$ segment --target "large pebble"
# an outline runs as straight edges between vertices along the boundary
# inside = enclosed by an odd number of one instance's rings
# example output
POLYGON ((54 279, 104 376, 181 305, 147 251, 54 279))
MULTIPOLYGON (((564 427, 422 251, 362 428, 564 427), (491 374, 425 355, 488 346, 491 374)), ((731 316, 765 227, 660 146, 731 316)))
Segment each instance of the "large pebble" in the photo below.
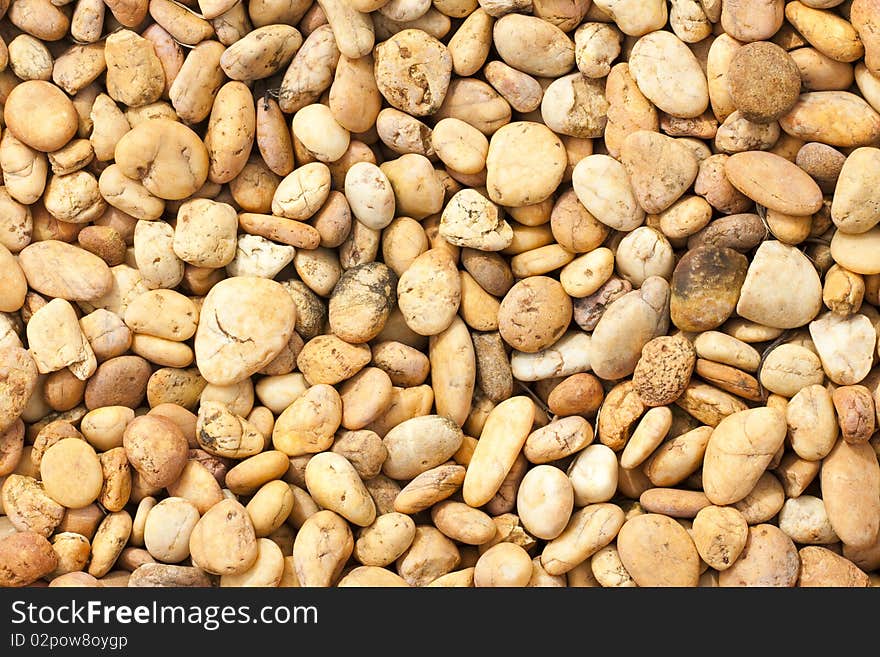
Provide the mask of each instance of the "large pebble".
POLYGON ((517 207, 539 203, 550 197, 562 180, 567 163, 567 155, 561 139, 543 124, 526 121, 518 121, 502 126, 491 136, 486 163, 486 186, 490 200, 504 206, 517 207), (529 153, 528 157, 523 157, 523 153, 529 153))
POLYGON ((786 418, 791 446, 794 451, 801 459, 816 462, 824 458, 832 450, 839 433, 839 427, 831 394, 821 383, 804 387, 791 398, 786 407, 786 418))
POLYGON ((397 284, 397 294, 398 304, 408 327, 418 334, 427 336, 439 334, 449 327, 458 310, 461 298, 461 279, 449 251, 442 248, 432 248, 417 257, 400 277, 397 284))
POLYGON ((630 70, 641 92, 661 110, 673 116, 684 118, 697 117, 708 108, 709 96, 707 80, 696 57, 686 44, 671 32, 659 30, 641 37, 636 41, 629 58, 630 70))
POLYGON ((632 374, 640 357, 642 349, 650 340, 666 333, 668 327, 669 285, 663 278, 649 277, 639 290, 633 290, 611 304, 602 316, 593 332, 590 347, 590 365, 599 378, 615 380, 632 374))
POLYGON ((0 540, 0 587, 24 587, 53 572, 58 564, 58 556, 49 541, 39 534, 29 531, 23 531, 14 533, 0 540))
POLYGON ((452 68, 452 58, 446 46, 435 38, 420 29, 404 29, 375 47, 375 76, 379 91, 392 106, 413 116, 423 116, 433 114, 442 104, 449 86, 452 68))
POLYGON ((575 166, 572 173, 572 185, 578 201, 602 224, 621 231, 631 231, 640 226, 645 218, 645 211, 639 203, 625 167, 617 160, 605 154, 594 154, 581 159, 575 166))
POLYGON ((196 524, 190 535, 189 548, 193 564, 210 573, 221 575, 238 574, 247 571, 258 558, 258 546, 253 524, 245 508, 234 499, 224 499, 206 512, 196 524))
POLYGON ((370 341, 380 333, 397 302, 396 289, 398 281, 393 271, 383 263, 371 262, 348 269, 342 274, 333 290, 329 303, 329 322, 331 331, 342 339, 350 343, 362 343, 370 341))
POLYGON ((876 494, 880 483, 880 466, 873 448, 867 443, 852 444, 839 439, 835 446, 823 461, 820 476, 821 493, 831 526, 845 545, 860 548, 874 543, 880 530, 880 497, 876 494))
POLYGON ((811 350, 798 344, 785 343, 775 347, 768 351, 765 355, 758 378, 763 386, 769 391, 787 397, 792 397, 805 387, 823 383, 824 375, 820 358, 811 350))
POLYGON ((794 541, 801 544, 831 544, 839 540, 831 525, 822 499, 811 495, 801 495, 796 498, 788 498, 779 513, 778 520, 779 527, 794 541))
POLYGON ((724 171, 730 183, 749 198, 769 209, 788 215, 805 216, 818 212, 822 205, 822 193, 817 183, 804 171, 794 163, 776 154, 763 151, 749 151, 733 154, 725 161, 724 171))
POLYGON ((873 145, 880 137, 880 114, 860 96, 848 91, 813 91, 802 94, 791 110, 779 119, 780 127, 789 135, 807 142, 818 142, 839 147, 856 147, 873 145))
POLYGON ((748 525, 742 514, 733 507, 709 506, 699 511, 693 521, 693 539, 702 559, 711 567, 719 571, 726 570, 736 561, 744 548, 748 538, 748 525))
POLYGON ((376 508, 374 502, 354 467, 344 456, 331 452, 322 452, 309 460, 305 473, 306 485, 309 493, 320 507, 334 511, 354 524, 363 527, 370 525, 376 518, 376 508))
POLYGON ((182 123, 168 119, 152 119, 138 124, 124 135, 117 144, 114 152, 116 162, 127 177, 137 180, 153 195, 166 200, 177 200, 186 198, 202 187, 207 179, 209 160, 207 149, 200 137, 191 129, 182 123))
POLYGON ((52 300, 33 314, 27 325, 27 333, 30 350, 40 372, 44 374, 68 368, 78 379, 85 381, 97 370, 97 359, 86 337, 83 333, 73 306, 66 300, 57 298, 52 300))
POLYGON ((670 315, 672 323, 678 328, 684 331, 702 332, 719 327, 732 315, 739 299, 749 263, 744 255, 727 247, 705 245, 688 250, 680 259, 674 269, 671 282, 670 315))
POLYGON ((370 346, 363 344, 350 344, 334 335, 319 335, 307 342, 297 357, 297 366, 310 385, 322 383, 333 385, 349 378, 354 375, 370 362, 371 354, 370 346))
POLYGON ((203 303, 195 339, 195 354, 201 374, 210 383, 218 385, 230 385, 240 382, 261 369, 275 358, 287 344, 294 329, 296 311, 293 301, 280 284, 270 279, 251 277, 233 277, 220 282, 210 290, 203 303))
POLYGON ((693 540, 688 533, 680 524, 670 517, 654 513, 648 513, 630 518, 621 528, 617 538, 617 547, 622 563, 639 587, 693 587, 697 585, 700 573, 700 557, 693 540))
POLYGON ((19 254, 19 264, 25 275, 29 285, 34 291, 52 297, 75 301, 87 301, 97 299, 108 293, 113 285, 113 278, 109 267, 101 258, 79 247, 56 240, 44 240, 32 244, 24 248, 19 254))
POLYGON ((800 549, 798 553, 801 565, 798 583, 798 587, 833 587, 840 588, 844 587, 863 588, 871 586, 871 578, 853 562, 830 549, 818 546, 808 546, 800 549))
POLYGON ((816 271, 809 259, 796 247, 771 240, 762 243, 758 248, 749 266, 736 309, 737 313, 742 317, 766 326, 785 329, 803 326, 814 318, 822 306, 822 284, 816 271))
POLYGON ((777 410, 766 407, 759 407, 734 413, 725 418, 715 427, 706 449, 703 465, 703 489, 713 504, 720 505, 732 504, 741 500, 750 493, 778 450, 782 445, 786 435, 786 424, 784 416, 777 410))
POLYGON ((850 385, 860 382, 866 377, 872 366, 877 339, 873 324, 865 315, 857 314, 844 317, 828 312, 809 324, 809 331, 825 372, 832 381, 839 385, 850 385))
POLYGON ((838 230, 847 233, 862 233, 874 227, 880 220, 880 149, 872 147, 861 147, 849 154, 839 172, 831 206, 831 217, 838 230))
POLYGON ((440 221, 439 232, 448 242, 457 246, 473 248, 482 251, 498 251, 508 247, 513 239, 513 230, 504 218, 500 208, 474 189, 463 189, 454 195, 444 209, 440 221))
POLYGON ((552 345, 564 335, 571 321, 572 313, 571 299, 557 280, 546 276, 531 276, 516 283, 507 293, 501 303, 498 313, 499 332, 504 341, 518 351, 529 353, 535 353, 552 345))
POLYGON ((696 360, 696 353, 691 343, 681 335, 660 336, 653 339, 644 346, 633 374, 633 386, 644 403, 649 406, 662 406, 674 402, 683 392, 690 380, 696 360))
POLYGON ((475 508, 489 502, 498 491, 529 436, 535 413, 535 405, 528 396, 515 396, 498 404, 490 413, 486 421, 468 466, 463 486, 464 501, 475 508))
POLYGON ((794 587, 799 574, 800 562, 796 547, 790 538, 774 524, 759 524, 750 528, 746 545, 739 557, 730 568, 722 571, 719 576, 719 585, 723 587, 794 587))
POLYGON ((4 432, 15 423, 25 409, 38 382, 39 375, 36 363, 26 350, 18 346, 0 347, 0 433, 4 432))
POLYGON ((850 234, 838 229, 832 236, 830 248, 832 257, 837 264, 857 274, 870 275, 880 273, 880 227, 876 226, 860 234, 850 234))
POLYGON ((698 172, 698 163, 692 149, 675 139, 653 131, 641 130, 632 133, 624 140, 620 155, 621 161, 626 169, 634 192, 640 205, 647 213, 656 214, 668 209, 693 184, 698 172))
POLYGON ((401 480, 411 480, 420 474, 445 462, 459 449, 463 440, 463 433, 457 425, 447 418, 437 415, 426 415, 405 420, 389 431, 382 440, 388 453, 382 467, 384 473, 391 478, 401 480))
POLYGON ((614 540, 625 521, 624 511, 617 504, 605 503, 588 505, 575 511, 562 534, 545 545, 540 557, 542 566, 550 575, 559 575, 567 573, 614 540))
POLYGON ((20 309, 24 303, 28 285, 26 278, 16 258, 2 242, 0 242, 0 312, 14 312, 20 309))

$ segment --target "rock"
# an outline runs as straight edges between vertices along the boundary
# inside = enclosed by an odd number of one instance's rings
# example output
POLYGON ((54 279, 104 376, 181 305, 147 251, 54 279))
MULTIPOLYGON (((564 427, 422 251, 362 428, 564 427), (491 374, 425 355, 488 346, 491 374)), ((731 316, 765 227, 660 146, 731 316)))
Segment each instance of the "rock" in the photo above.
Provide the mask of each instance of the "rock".
POLYGON ((543 124, 526 121, 518 121, 502 126, 491 136, 486 163, 486 186, 490 200, 503 206, 518 207, 539 203, 549 197, 561 182, 567 163, 566 151, 560 138, 543 124), (528 159, 522 156, 528 152, 528 159))
POLYGON ((26 407, 37 384, 39 375, 36 363, 29 353, 23 348, 16 346, 0 347, 0 432, 5 432, 20 416, 26 407))
POLYGON ((831 217, 838 230, 847 233, 863 233, 874 227, 880 220, 880 149, 872 147, 861 147, 851 152, 844 162, 838 177, 831 206, 831 217))
POLYGON ((791 498, 786 501, 779 513, 778 520, 779 527, 794 541, 801 544, 831 544, 840 541, 829 522, 823 499, 810 495, 802 495, 796 498, 791 498))
POLYGON ((648 513, 632 517, 622 526, 617 538, 617 546, 621 562, 639 587, 693 587, 697 585, 700 572, 700 558, 694 542, 686 530, 675 520, 665 515, 648 513))
POLYGON ((707 80, 695 55, 676 35, 668 31, 659 30, 645 35, 637 40, 629 57, 630 70, 641 92, 661 110, 673 116, 684 118, 696 117, 705 112, 709 104, 709 96, 707 80))
POLYGON ((396 291, 398 280, 396 275, 387 265, 377 262, 370 262, 350 268, 344 272, 335 285, 329 303, 329 322, 331 331, 342 339, 350 343, 362 343, 370 341, 378 335, 384 327, 389 315, 397 303, 396 291))
POLYGON ((808 386, 821 384, 825 380, 820 359, 812 350, 797 344, 781 344, 765 354, 759 375, 760 382, 768 391, 791 398, 808 386))
POLYGON ((367 344, 350 344, 333 335, 320 335, 307 341, 297 358, 297 366, 308 382, 312 385, 323 383, 334 385, 349 378, 354 375, 370 362, 372 352, 367 344))
POLYGON ((592 335, 590 359, 591 368, 599 378, 614 380, 633 374, 643 348, 651 339, 665 334, 668 328, 669 286, 665 280, 658 277, 649 277, 639 289, 628 293, 610 305, 597 324, 592 335))
POLYGON ((605 79, 591 79, 578 72, 554 80, 544 91, 541 103, 541 114, 545 124, 557 134, 583 138, 602 138, 607 121, 608 103, 605 97, 605 79))
POLYGON ((21 587, 26 586, 53 572, 58 564, 58 556, 47 539, 34 532, 26 531, 12 534, 0 540, 0 587, 21 587))
POLYGON ((482 251, 499 251, 509 246, 513 238, 513 230, 503 218, 500 208, 474 189, 463 189, 455 194, 443 210, 439 228, 439 234, 450 243, 457 246, 473 248, 482 251))
POLYGON ((833 530, 845 545, 858 548, 875 544, 880 526, 880 497, 876 494, 880 481, 880 466, 872 447, 867 443, 853 444, 839 439, 835 446, 823 461, 820 476, 821 495, 833 530))
POLYGON ((791 161, 773 153, 761 151, 748 151, 731 155, 725 162, 724 171, 730 183, 749 198, 769 209, 788 215, 805 216, 818 212, 822 205, 822 193, 816 182, 804 171, 791 161))
POLYGON ((633 190, 640 205, 648 213, 657 214, 669 208, 692 184, 696 178, 699 167, 692 149, 675 139, 657 132, 642 130, 631 133, 624 141, 621 150, 620 159, 627 171, 633 190))
POLYGON ((673 403, 682 393, 690 380, 696 360, 696 354, 694 348, 688 340, 679 334, 674 336, 661 336, 653 339, 644 346, 633 374, 633 384, 636 391, 645 404, 649 406, 661 406, 673 403))
POLYGON ((208 382, 218 385, 231 385, 242 381, 268 364, 287 344, 294 329, 296 311, 293 301, 281 285, 273 280, 253 277, 233 277, 219 282, 209 292, 204 301, 195 338, 195 353, 200 372, 208 382))
POLYGON ((850 385, 862 381, 870 370, 873 361, 877 338, 872 321, 862 314, 856 314, 844 317, 828 312, 809 324, 809 331, 825 372, 832 381, 839 385, 850 385))
POLYGON ((413 116, 433 115, 443 102, 449 85, 452 69, 452 58, 446 46, 422 30, 404 29, 375 47, 375 78, 379 91, 392 106, 413 116))
POLYGON ((427 336, 439 334, 449 327, 457 313, 461 298, 461 280, 455 263, 448 250, 441 248, 432 248, 419 255, 401 275, 397 284, 397 293, 398 305, 408 327, 418 334, 427 336))
POLYGON ((499 331, 504 341, 518 351, 529 353, 536 353, 550 346, 563 336, 571 322, 572 314, 572 302, 559 282, 547 276, 531 276, 516 283, 505 296, 501 303, 498 315, 499 331))
POLYGON ((782 445, 786 435, 786 424, 784 416, 777 410, 765 406, 737 412, 725 418, 715 427, 706 449, 703 465, 703 489, 710 500, 717 505, 732 504, 741 500, 750 493, 776 453, 782 445))
POLYGON ((52 300, 33 314, 27 325, 27 334, 30 351, 37 365, 38 371, 42 374, 58 371, 66 367, 80 380, 85 381, 97 370, 97 360, 88 340, 82 331, 75 311, 68 301, 57 298, 52 300))
POLYGON ((799 550, 799 555, 801 567, 798 585, 802 587, 855 587, 862 588, 871 586, 870 577, 851 561, 826 548, 817 546, 807 546, 799 550))
POLYGON ((65 299, 71 301, 87 301, 97 299, 109 292, 113 284, 113 278, 110 269, 104 261, 97 256, 79 247, 56 240, 44 240, 27 245, 19 254, 19 264, 25 275, 29 285, 34 291, 51 297, 65 299))
POLYGON ((832 257, 837 264, 851 271, 859 274, 868 275, 880 273, 880 227, 876 226, 860 234, 850 234, 838 229, 832 236, 830 248, 832 257))
POLYGON ((617 230, 628 232, 640 226, 645 218, 645 212, 639 203, 625 167, 617 160, 605 154, 594 154, 581 159, 575 166, 572 173, 572 185, 577 198, 590 214, 603 224, 617 230))
POLYGON ((759 123, 767 123, 774 122, 791 109, 799 97, 801 88, 801 74, 795 62, 783 48, 768 41, 760 41, 746 44, 737 49, 729 66, 727 74, 731 98, 735 106, 747 120, 759 123))
POLYGON ((822 306, 822 286, 818 274, 809 259, 797 248, 770 240, 762 243, 758 248, 749 266, 736 308, 737 313, 742 317, 763 325, 776 328, 787 329, 805 325, 814 318, 822 306))
POLYGON ((673 272, 671 284, 670 315, 672 323, 678 328, 684 331, 702 332, 719 327, 732 315, 739 299, 749 263, 745 256, 728 247, 700 246, 689 250, 680 258, 673 272))
POLYGON ((711 567, 719 571, 726 570, 736 561, 744 548, 748 538, 748 525, 742 514, 733 507, 715 506, 708 506, 699 511, 693 521, 693 539, 702 559, 711 567))
POLYGON ((731 567, 721 572, 719 576, 719 586, 728 587, 754 586, 759 587, 794 587, 799 574, 800 562, 796 547, 789 537, 776 526, 768 524, 759 524, 749 528, 748 540, 743 551, 731 567))

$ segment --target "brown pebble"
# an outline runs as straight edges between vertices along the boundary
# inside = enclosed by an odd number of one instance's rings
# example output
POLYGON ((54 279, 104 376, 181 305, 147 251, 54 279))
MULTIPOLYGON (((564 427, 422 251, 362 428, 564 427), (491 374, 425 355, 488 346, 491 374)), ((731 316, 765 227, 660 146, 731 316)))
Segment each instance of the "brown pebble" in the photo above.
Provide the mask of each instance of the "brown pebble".
POLYGON ((750 121, 758 123, 768 123, 776 120, 786 113, 798 99, 801 87, 801 78, 799 69, 788 53, 776 44, 768 42, 753 42, 738 48, 730 63, 727 75, 731 97, 736 108, 750 121))
POLYGON ((100 407, 117 405, 137 408, 142 402, 146 394, 147 386, 152 370, 148 361, 138 356, 128 355, 110 359, 99 365, 95 373, 89 380, 86 386, 84 399, 86 407, 90 410, 100 407))

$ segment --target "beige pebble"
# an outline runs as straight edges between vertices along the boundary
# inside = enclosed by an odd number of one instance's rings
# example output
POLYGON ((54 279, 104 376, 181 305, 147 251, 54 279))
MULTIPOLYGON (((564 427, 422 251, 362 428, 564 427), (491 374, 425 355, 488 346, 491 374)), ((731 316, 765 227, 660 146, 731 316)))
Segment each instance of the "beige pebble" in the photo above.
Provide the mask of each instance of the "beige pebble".
POLYGON ((586 505, 574 513, 562 534, 546 544, 541 554, 541 562, 545 570, 550 574, 565 574, 615 539, 625 520, 624 512, 618 505, 607 503, 586 505))
POLYGON ((875 496, 870 493, 874 488, 880 468, 873 450, 864 443, 854 444, 839 440, 823 462, 820 477, 822 496, 831 526, 844 544, 859 548, 871 544, 874 528, 880 521, 880 512, 875 496))
POLYGON ((737 313, 744 318, 768 326, 778 328, 793 328, 806 324, 815 317, 821 307, 822 286, 815 269, 807 257, 796 248, 776 241, 768 241, 761 244, 750 263, 736 308, 737 313), (786 281, 783 286, 779 281, 786 281))
POLYGON ((828 519, 824 504, 821 498, 809 495, 802 495, 796 498, 787 499, 779 513, 779 526, 794 542, 802 544, 830 544, 839 541, 828 519))
POLYGON ((178 497, 169 497, 164 499, 151 509, 147 516, 144 531, 144 539, 146 548, 155 559, 168 563, 179 563, 188 557, 190 552, 189 540, 193 530, 200 517, 198 510, 191 502, 178 497))
POLYGON ((44 453, 40 465, 40 473, 44 488, 49 496, 67 508, 81 508, 87 506, 97 499, 104 481, 101 463, 93 448, 83 440, 68 438, 55 443, 44 453))
POLYGON ((748 539, 749 530, 745 519, 741 513, 732 507, 718 506, 708 506, 699 511, 693 521, 693 539, 702 559, 711 567, 718 571, 726 570, 738 559, 744 548, 748 539))
POLYGON ((368 526, 375 520, 376 512, 374 503, 353 466, 344 456, 330 452, 324 452, 315 456, 309 461, 306 471, 306 482, 308 491, 315 501, 322 507, 336 512, 354 524, 361 526, 368 526))
POLYGON ((292 300, 278 283, 267 279, 247 277, 235 277, 220 282, 211 289, 202 306, 198 328, 195 337, 195 355, 201 373, 209 382, 224 385, 238 382, 260 369, 272 360, 287 343, 294 328, 296 310, 292 300), (247 307, 240 306, 237 302, 241 295, 250 299, 247 307))
POLYGON ((517 493, 516 508, 524 527, 535 537, 547 540, 552 540, 562 533, 570 518, 574 503, 574 490, 571 482, 563 471, 551 465, 539 465, 529 470, 523 478, 517 493))
POLYGON ((747 541, 739 557, 730 568, 722 571, 719 576, 719 586, 794 587, 799 573, 800 561, 795 545, 789 537, 776 526, 767 524, 761 524, 749 528, 747 541))
POLYGON ((769 408, 755 408, 734 413, 721 421, 715 428, 706 447, 703 468, 703 486, 708 497, 715 505, 733 504, 744 498, 752 489, 776 452, 782 444, 786 434, 786 425, 782 413, 769 408))
POLYGON ((244 507, 234 499, 225 499, 215 505, 199 519, 193 528, 189 540, 189 550, 194 564, 208 572, 220 575, 240 574, 247 571, 258 560, 259 548, 252 523, 244 507))
POLYGON ((782 344, 770 351, 765 357, 759 373, 761 384, 770 391, 790 398, 807 386, 821 384, 825 378, 820 358, 812 351, 797 344, 782 344))
POLYGON ((836 263, 855 273, 867 275, 880 273, 880 260, 875 255, 876 251, 875 245, 880 242, 880 228, 875 227, 858 234, 848 234, 840 230, 835 232, 831 240, 831 255, 836 263))
POLYGON ((504 401, 493 409, 486 421, 475 451, 468 468, 463 487, 464 500, 473 506, 480 506, 489 501, 498 489, 528 437, 534 415, 534 404, 528 397, 516 396, 504 401))

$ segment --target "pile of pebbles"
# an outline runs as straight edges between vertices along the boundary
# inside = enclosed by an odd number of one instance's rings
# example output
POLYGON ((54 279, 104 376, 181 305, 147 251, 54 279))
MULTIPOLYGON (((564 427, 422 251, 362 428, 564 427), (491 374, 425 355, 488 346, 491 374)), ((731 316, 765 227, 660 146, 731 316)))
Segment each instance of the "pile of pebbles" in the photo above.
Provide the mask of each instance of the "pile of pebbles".
POLYGON ((880 0, 3 0, 0 11, 0 586, 573 586, 870 586, 880 579, 880 366, 880 0))

